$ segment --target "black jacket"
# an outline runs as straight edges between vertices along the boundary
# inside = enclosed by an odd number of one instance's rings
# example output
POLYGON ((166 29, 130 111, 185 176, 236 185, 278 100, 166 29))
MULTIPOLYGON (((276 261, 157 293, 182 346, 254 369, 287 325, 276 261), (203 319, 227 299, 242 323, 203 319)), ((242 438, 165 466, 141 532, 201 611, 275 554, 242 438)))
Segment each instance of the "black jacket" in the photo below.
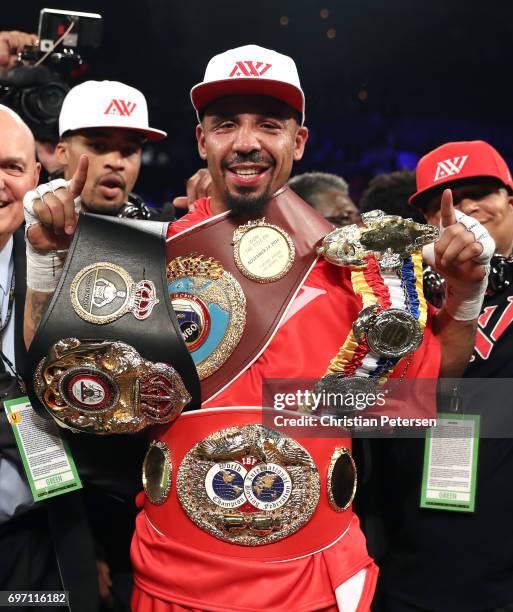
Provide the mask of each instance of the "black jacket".
MULTIPOLYGON (((21 227, 14 234, 13 248, 15 283, 15 309, 14 316, 15 352, 16 370, 23 376, 26 363, 26 351, 23 339, 23 319, 26 289, 26 265, 24 231, 21 227)), ((0 457, 8 457, 15 462, 19 461, 19 456, 12 432, 12 429, 7 420, 3 406, 0 406, 0 457)), ((2 401, 16 396, 17 387, 6 376, 4 380, 0 382, 0 397, 2 401)))
MULTIPOLYGON (((39 516, 40 523, 40 510, 46 508, 49 526, 52 532, 54 548, 58 559, 65 590, 70 590, 71 608, 72 612, 97 612, 97 579, 94 550, 81 492, 78 491, 37 503, 35 510, 39 516)), ((26 377, 26 352, 23 336, 23 324, 26 289, 26 261, 24 228, 20 227, 14 234, 13 250, 15 281, 15 309, 14 313, 15 357, 17 371, 22 377, 26 377)), ((17 463, 21 462, 10 424, 0 402, 0 459, 7 457, 17 463)), ((2 400, 19 396, 16 386, 10 384, 5 376, 2 400)), ((32 510, 29 510, 25 518, 26 524, 30 519, 32 510)), ((3 387, 0 383, 0 395, 3 387)))

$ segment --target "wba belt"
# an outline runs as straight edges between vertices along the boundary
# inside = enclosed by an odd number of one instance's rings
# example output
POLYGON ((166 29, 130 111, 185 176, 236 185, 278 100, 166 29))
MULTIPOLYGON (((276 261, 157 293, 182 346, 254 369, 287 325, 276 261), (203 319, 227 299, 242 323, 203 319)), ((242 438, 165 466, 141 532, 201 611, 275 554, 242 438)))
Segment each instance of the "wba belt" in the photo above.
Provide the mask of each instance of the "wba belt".
MULTIPOLYGON (((356 488, 356 470, 350 452, 352 441, 348 438, 290 438, 262 425, 262 409, 255 407, 205 409, 184 414, 170 427, 159 427, 144 461, 143 480, 146 495, 144 510, 150 522, 161 534, 187 546, 219 554, 264 560, 292 558, 312 553, 334 542, 348 528, 352 515, 351 504, 356 488)), ((344 434, 339 428, 335 435, 344 434)))
POLYGON ((164 254, 164 241, 167 224, 146 221, 122 220, 100 215, 81 214, 60 282, 30 348, 28 358, 29 394, 34 407, 45 407, 59 423, 72 429, 93 433, 132 433, 146 426, 173 421, 186 405, 191 409, 200 406, 200 391, 196 370, 184 343, 167 293, 164 254))
POLYGON ((243 224, 226 213, 216 216, 169 239, 166 246, 168 288, 181 330, 196 365, 201 382, 203 400, 206 401, 231 382, 258 358, 273 336, 286 310, 317 258, 316 245, 333 227, 291 190, 285 186, 268 202, 263 218, 243 224))

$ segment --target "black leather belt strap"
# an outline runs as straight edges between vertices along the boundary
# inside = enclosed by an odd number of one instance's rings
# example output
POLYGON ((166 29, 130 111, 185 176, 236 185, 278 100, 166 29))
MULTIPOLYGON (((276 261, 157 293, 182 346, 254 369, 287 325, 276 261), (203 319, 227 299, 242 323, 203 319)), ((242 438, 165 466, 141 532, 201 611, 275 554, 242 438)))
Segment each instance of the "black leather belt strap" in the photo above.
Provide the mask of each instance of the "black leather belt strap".
MULTIPOLYGON (((200 408, 200 388, 196 369, 182 338, 168 294, 165 266, 165 237, 167 224, 147 221, 123 220, 104 216, 81 214, 60 282, 29 350, 26 374, 28 392, 33 406, 46 416, 46 412, 34 392, 33 381, 35 368, 47 354, 49 347, 61 339, 73 337, 82 340, 120 340, 134 347, 141 356, 148 361, 169 363, 178 372, 193 399, 187 409, 200 408), (123 268, 136 283, 142 280, 151 280, 155 286, 158 302, 148 318, 141 321, 128 312, 112 322, 102 325, 89 322, 77 315, 71 302, 70 287, 77 274, 87 266, 100 262, 107 262, 123 268)), ((97 579, 94 552, 81 492, 74 492, 48 500, 47 507, 63 584, 70 591, 72 612, 94 612, 97 607, 97 579)), ((101 489, 129 498, 140 488, 140 466, 146 445, 143 437, 119 435, 109 438, 72 434, 67 437, 80 476, 86 486, 93 484, 101 489)))
POLYGON ((193 399, 186 410, 199 408, 201 403, 199 381, 193 361, 185 345, 168 295, 165 263, 165 239, 167 224, 158 222, 121 219, 99 215, 81 214, 59 285, 30 347, 28 358, 27 378, 29 395, 34 407, 44 410, 33 390, 33 374, 39 362, 45 357, 50 346, 63 338, 73 337, 82 340, 120 340, 134 347, 144 359, 154 362, 163 362, 172 365, 179 374, 193 399), (137 282, 146 279, 154 283, 159 302, 147 319, 138 320, 129 312, 110 323, 102 325, 88 322, 77 315, 71 303, 70 286, 77 273, 87 266, 98 262, 108 262, 121 267, 137 282))

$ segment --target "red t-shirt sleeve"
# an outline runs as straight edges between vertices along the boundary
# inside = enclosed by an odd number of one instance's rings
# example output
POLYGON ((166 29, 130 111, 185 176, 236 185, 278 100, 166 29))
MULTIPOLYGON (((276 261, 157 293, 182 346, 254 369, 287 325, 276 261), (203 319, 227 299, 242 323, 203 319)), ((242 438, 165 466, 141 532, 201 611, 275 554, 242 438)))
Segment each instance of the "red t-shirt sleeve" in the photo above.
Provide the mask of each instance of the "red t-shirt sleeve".
MULTIPOLYGON (((228 387, 207 403, 208 406, 232 405, 262 405, 262 381, 267 378, 319 378, 325 373, 330 361, 344 341, 361 307, 361 301, 353 292, 348 269, 334 266, 321 259, 317 263, 308 276, 271 342, 253 365, 228 387)), ((432 381, 438 377, 441 359, 439 342, 432 332, 432 319, 435 309, 430 308, 423 342, 406 369, 406 359, 398 365, 392 377, 424 379, 432 381)), ((169 226, 167 235, 168 239, 212 216, 209 198, 203 198, 196 201, 194 209, 169 226)))
POLYGON ((174 222, 169 224, 167 232, 167 238, 174 236, 187 229, 194 226, 208 217, 212 216, 209 198, 201 198, 196 201, 194 205, 194 209, 189 211, 187 214, 174 222))

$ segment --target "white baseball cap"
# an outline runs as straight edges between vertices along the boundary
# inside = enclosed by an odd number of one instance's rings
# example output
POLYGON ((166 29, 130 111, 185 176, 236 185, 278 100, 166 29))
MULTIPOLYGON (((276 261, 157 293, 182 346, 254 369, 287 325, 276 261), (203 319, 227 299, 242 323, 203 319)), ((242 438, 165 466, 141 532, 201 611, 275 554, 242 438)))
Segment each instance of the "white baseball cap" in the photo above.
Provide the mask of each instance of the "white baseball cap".
POLYGON ((148 124, 148 111, 145 96, 138 90, 121 82, 111 81, 96 81, 90 80, 76 86, 69 91, 63 102, 59 118, 59 135, 63 136, 64 132, 90 128, 119 128, 142 133, 146 139, 156 141, 166 137, 167 133, 161 130, 150 128, 148 124))
POLYGON ((192 88, 191 93, 191 100, 199 116, 200 111, 206 106, 217 99, 230 95, 249 94, 263 95, 273 97, 284 102, 300 113, 304 123, 305 107, 305 99, 302 91, 296 66, 292 58, 277 52, 255 45, 247 45, 224 52, 213 57, 208 63, 203 81, 192 88))

